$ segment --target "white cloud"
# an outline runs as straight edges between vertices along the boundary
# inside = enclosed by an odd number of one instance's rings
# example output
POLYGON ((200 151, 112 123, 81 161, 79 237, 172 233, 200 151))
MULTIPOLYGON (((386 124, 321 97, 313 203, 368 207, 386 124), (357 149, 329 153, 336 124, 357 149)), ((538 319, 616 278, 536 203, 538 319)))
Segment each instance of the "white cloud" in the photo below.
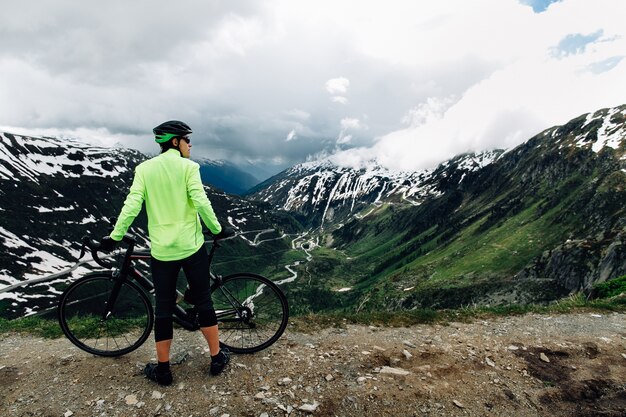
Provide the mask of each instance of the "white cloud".
POLYGON ((282 112, 287 116, 303 122, 309 119, 310 119, 311 115, 310 113, 300 109, 294 109, 286 111, 282 112))
POLYGON ((343 118, 340 123, 342 130, 349 129, 359 129, 361 128, 361 124, 358 118, 343 118))
POLYGON ((350 134, 346 134, 343 130, 338 137, 336 143, 337 145, 341 145, 350 143, 352 140, 352 135, 350 134))
POLYGON ((416 127, 424 124, 429 123, 441 118, 447 109, 454 103, 455 99, 451 97, 444 98, 430 97, 423 103, 421 103, 417 106, 409 110, 406 115, 402 118, 402 122, 410 126, 416 127))
POLYGON ((292 129, 288 134, 286 138, 286 142, 291 141, 297 138, 296 132, 295 129, 292 129))
POLYGON ((329 79, 325 85, 326 89, 331 95, 342 94, 346 94, 351 81, 344 77, 339 77, 337 78, 329 79))
POLYGON ((348 133, 349 130, 361 130, 364 128, 361 124, 360 120, 356 118, 346 117, 340 121, 341 130, 337 138, 335 143, 337 147, 335 151, 339 151, 341 149, 341 145, 346 145, 352 143, 353 138, 352 134, 348 133))
POLYGON ((333 96, 331 99, 332 102, 339 103, 344 105, 348 103, 348 99, 346 97, 340 96, 333 96))
MULTIPOLYGON (((440 162, 462 152, 515 146, 542 130, 590 111, 626 103, 626 62, 620 58, 626 48, 626 33, 618 24, 619 19, 626 17, 626 8, 617 6, 616 2, 607 1, 591 4, 574 0, 553 5, 541 15, 520 15, 517 22, 506 18, 506 12, 494 4, 496 10, 514 27, 531 23, 534 31, 495 30, 500 24, 478 23, 480 19, 468 19, 479 28, 476 32, 491 31, 498 34, 496 42, 507 42, 513 47, 508 50, 494 49, 488 56, 503 63, 491 74, 458 94, 457 98, 449 96, 429 98, 407 112, 401 121, 409 126, 382 135, 374 147, 342 151, 334 158, 352 166, 359 159, 367 160, 374 157, 387 166, 399 169, 416 169, 435 166, 440 162), (573 33, 598 33, 600 29, 604 36, 577 49, 577 54, 554 56, 553 48, 573 33)), ((466 38, 459 40, 463 48, 468 46, 466 38)), ((509 4, 507 8, 514 9, 515 5, 509 4)), ((468 35, 475 40, 476 33, 468 35)), ((440 41, 435 38, 434 43, 440 45, 440 41)))

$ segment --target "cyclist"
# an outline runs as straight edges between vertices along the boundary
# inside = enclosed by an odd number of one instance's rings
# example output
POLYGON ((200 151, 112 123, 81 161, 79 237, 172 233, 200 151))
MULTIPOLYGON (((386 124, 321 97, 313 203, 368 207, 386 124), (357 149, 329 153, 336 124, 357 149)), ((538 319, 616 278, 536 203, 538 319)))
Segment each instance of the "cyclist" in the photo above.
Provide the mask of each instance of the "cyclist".
POLYGON ((219 375, 230 360, 228 351, 220 348, 216 314, 211 299, 208 255, 205 247, 200 218, 212 233, 222 237, 232 234, 232 230, 221 227, 202 186, 198 164, 189 160, 191 147, 189 136, 192 132, 191 128, 183 122, 172 120, 163 123, 153 129, 155 140, 161 147, 161 154, 140 164, 136 168, 134 179, 112 233, 102 239, 102 250, 111 250, 123 237, 145 202, 148 219, 148 229, 151 246, 151 271, 155 289, 155 341, 158 364, 148 363, 143 371, 147 377, 161 385, 170 385, 173 379, 170 367, 170 349, 173 337, 173 325, 172 316, 176 301, 176 280, 182 266, 198 313, 200 329, 208 344, 211 354, 210 374, 219 375))

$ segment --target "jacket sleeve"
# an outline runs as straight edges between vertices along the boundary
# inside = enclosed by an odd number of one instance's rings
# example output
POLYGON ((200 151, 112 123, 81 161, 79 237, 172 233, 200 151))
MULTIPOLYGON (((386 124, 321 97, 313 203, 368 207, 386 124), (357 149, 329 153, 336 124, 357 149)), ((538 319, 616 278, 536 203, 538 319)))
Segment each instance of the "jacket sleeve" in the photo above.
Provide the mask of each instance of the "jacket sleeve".
POLYGON ((194 163, 190 168, 187 179, 187 190, 188 196, 196 210, 197 210, 202 220, 209 230, 214 234, 218 234, 222 228, 217 218, 203 187, 199 171, 199 165, 194 163))
POLYGON ((124 236, 132 223, 141 210, 145 197, 145 186, 141 172, 138 166, 135 172, 134 179, 121 211, 119 215, 113 231, 110 236, 113 240, 120 241, 124 236))

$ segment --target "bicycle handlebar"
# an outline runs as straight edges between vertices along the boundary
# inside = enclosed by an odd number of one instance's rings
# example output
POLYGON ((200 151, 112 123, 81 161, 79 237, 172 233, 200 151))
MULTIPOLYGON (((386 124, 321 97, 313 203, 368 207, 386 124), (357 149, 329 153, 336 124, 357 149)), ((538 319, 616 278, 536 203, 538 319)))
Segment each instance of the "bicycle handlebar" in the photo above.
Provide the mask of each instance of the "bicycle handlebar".
POLYGON ((78 260, 80 260, 85 254, 88 248, 91 253, 92 257, 100 266, 107 267, 98 256, 98 251, 100 248, 100 243, 92 239, 88 236, 83 236, 82 241, 81 251, 78 260))
POLYGON ((230 238, 236 235, 236 231, 230 227, 224 226, 223 225, 222 230, 219 234, 214 234, 209 230, 207 229, 203 229, 203 234, 207 237, 211 238, 215 244, 218 240, 222 240, 230 238))
MULTIPOLYGON (((97 264, 103 267, 107 268, 111 265, 108 265, 100 258, 98 254, 101 250, 101 243, 90 238, 92 237, 87 235, 82 238, 81 252, 77 260, 80 260, 85 254, 87 249, 91 252, 91 256, 97 264)), ((211 238, 214 246, 217 245, 217 241, 230 238, 236 235, 235 231, 229 228, 225 228, 220 234, 216 235, 212 234, 209 230, 203 230, 204 236, 211 238)), ((131 252, 136 243, 136 239, 130 234, 127 234, 123 237, 122 242, 127 243, 131 252)))
MULTIPOLYGON (((97 241, 90 238, 90 236, 83 236, 82 241, 81 251, 78 260, 82 258, 86 252, 86 248, 91 252, 92 257, 97 264, 105 268, 109 267, 98 255, 98 253, 101 249, 101 243, 97 241)), ((133 236, 127 234, 123 237, 122 241, 128 244, 132 247, 136 242, 133 236)))

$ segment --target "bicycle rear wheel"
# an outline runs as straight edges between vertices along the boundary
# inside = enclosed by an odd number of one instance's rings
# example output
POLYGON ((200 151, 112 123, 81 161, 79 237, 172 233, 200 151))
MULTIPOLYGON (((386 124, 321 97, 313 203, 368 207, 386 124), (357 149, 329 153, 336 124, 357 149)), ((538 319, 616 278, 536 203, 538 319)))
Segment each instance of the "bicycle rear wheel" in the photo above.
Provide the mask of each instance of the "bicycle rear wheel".
POLYGON ((131 352, 143 344, 150 334, 154 319, 154 315, 151 304, 146 294, 135 283, 128 281, 119 282, 113 278, 111 273, 94 273, 86 276, 71 284, 61 295, 58 307, 58 316, 60 325, 64 333, 72 343, 86 352, 102 356, 118 356, 131 352), (111 292, 119 285, 119 293, 111 309, 107 309, 107 305, 111 292), (112 310, 108 314, 104 310, 112 310))
POLYGON ((218 319, 221 344, 236 353, 253 353, 266 348, 278 340, 283 333, 287 325, 289 313, 287 299, 279 287, 267 278, 255 274, 244 273, 223 277, 221 284, 213 289, 212 299, 218 319))

